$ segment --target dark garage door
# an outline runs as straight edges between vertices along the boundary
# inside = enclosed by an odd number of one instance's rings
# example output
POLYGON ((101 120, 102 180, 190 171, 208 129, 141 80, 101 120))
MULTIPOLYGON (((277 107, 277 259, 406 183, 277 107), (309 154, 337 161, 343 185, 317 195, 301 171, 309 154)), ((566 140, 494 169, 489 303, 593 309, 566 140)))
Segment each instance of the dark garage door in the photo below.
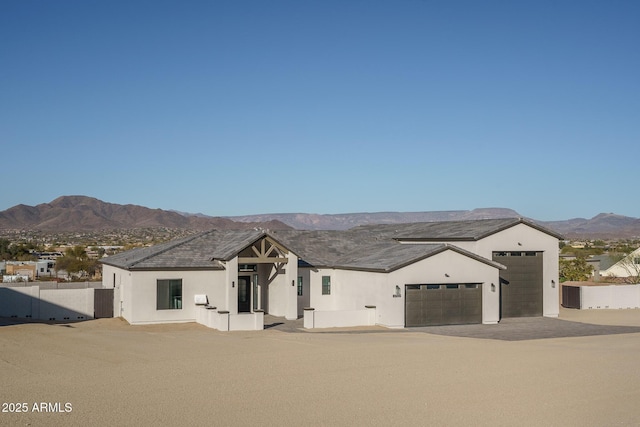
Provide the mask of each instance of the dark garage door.
POLYGON ((493 252, 493 260, 508 267, 500 272, 501 285, 500 289, 501 295, 500 306, 501 318, 514 317, 531 317, 542 316, 543 312, 543 252, 493 252))
POLYGON ((482 323, 482 284, 416 284, 414 285, 405 285, 405 326, 426 326, 460 324, 482 323))

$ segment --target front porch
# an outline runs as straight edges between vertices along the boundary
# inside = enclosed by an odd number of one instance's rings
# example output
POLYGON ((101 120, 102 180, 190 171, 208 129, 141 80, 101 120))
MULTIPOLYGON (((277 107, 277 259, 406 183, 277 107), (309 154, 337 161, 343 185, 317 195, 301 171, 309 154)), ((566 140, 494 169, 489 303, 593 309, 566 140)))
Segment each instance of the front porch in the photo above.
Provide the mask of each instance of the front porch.
POLYGON ((289 332, 296 332, 304 327, 304 321, 302 317, 293 320, 282 317, 265 314, 261 309, 250 313, 244 313, 232 314, 227 311, 219 310, 215 307, 202 305, 196 307, 196 322, 205 326, 221 331, 245 331, 271 329, 289 332))

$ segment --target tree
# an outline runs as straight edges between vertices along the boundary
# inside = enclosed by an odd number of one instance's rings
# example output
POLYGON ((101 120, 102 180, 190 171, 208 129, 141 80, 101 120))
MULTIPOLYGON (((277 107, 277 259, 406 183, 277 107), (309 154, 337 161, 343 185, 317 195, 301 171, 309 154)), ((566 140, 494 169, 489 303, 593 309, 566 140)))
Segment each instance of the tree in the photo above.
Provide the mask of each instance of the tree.
POLYGON ((8 260, 12 258, 10 251, 11 242, 7 239, 3 238, 0 238, 0 259, 4 260, 8 260))
POLYGON ((560 260, 559 278, 561 282, 570 281, 587 281, 593 272, 593 266, 589 265, 584 257, 576 257, 578 258, 567 260, 560 260))
POLYGON ((620 254, 614 255, 614 260, 617 260, 617 264, 620 268, 626 272, 626 277, 622 277, 622 279, 625 283, 636 284, 640 283, 640 248, 628 254, 620 254))
POLYGON ((56 264, 56 270, 66 270, 70 275, 76 274, 81 277, 89 273, 91 269, 91 262, 85 250, 82 246, 73 246, 75 247, 69 248, 65 251, 65 255, 57 259, 56 264))

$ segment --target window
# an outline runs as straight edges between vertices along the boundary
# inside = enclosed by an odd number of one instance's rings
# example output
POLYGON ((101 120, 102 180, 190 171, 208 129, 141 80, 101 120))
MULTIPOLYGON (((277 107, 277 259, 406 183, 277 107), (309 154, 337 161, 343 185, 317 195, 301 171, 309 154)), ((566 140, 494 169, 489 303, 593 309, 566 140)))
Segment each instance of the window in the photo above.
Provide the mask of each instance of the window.
POLYGON ((303 278, 302 276, 298 276, 297 285, 297 294, 298 296, 302 296, 303 294, 303 278))
POLYGON ((330 295, 331 293, 331 285, 330 276, 322 276, 322 295, 330 295))
POLYGON ((429 290, 438 290, 440 289, 440 285, 436 285, 432 284, 430 285, 426 285, 426 289, 429 290))
POLYGON ((446 287, 446 289, 459 289, 459 285, 457 284, 447 284, 446 287))
POLYGON ((157 310, 174 309, 182 309, 182 279, 162 279, 157 281, 157 310))

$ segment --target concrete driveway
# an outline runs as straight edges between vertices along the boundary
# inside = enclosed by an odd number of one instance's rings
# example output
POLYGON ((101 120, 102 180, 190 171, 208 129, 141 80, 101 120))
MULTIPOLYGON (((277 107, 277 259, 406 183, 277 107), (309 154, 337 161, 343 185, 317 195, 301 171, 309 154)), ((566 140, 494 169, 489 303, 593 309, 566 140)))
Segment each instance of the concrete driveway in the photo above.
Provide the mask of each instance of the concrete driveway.
POLYGON ((405 331, 418 331, 432 334, 441 335, 509 341, 534 340, 539 339, 573 337, 620 334, 631 333, 640 333, 640 327, 634 326, 599 325, 564 320, 557 318, 536 317, 534 318, 510 318, 502 319, 498 325, 459 325, 426 327, 405 329, 405 331))
MULTIPOLYGON (((635 320, 625 325, 587 323, 608 315, 604 310, 591 310, 590 312, 562 309, 560 314, 562 318, 535 317, 529 318, 505 318, 495 325, 484 325, 480 324, 419 327, 414 327, 402 329, 390 329, 379 327, 334 328, 307 330, 303 329, 303 320, 299 319, 291 321, 278 317, 265 315, 265 329, 269 329, 292 333, 296 332, 357 334, 368 333, 400 333, 417 332, 438 335, 499 340, 504 341, 515 341, 570 337, 577 337, 634 333, 640 333, 640 323, 635 320), (574 318, 582 320, 574 322, 574 318)), ((624 313, 631 316, 640 320, 640 310, 624 313)))

